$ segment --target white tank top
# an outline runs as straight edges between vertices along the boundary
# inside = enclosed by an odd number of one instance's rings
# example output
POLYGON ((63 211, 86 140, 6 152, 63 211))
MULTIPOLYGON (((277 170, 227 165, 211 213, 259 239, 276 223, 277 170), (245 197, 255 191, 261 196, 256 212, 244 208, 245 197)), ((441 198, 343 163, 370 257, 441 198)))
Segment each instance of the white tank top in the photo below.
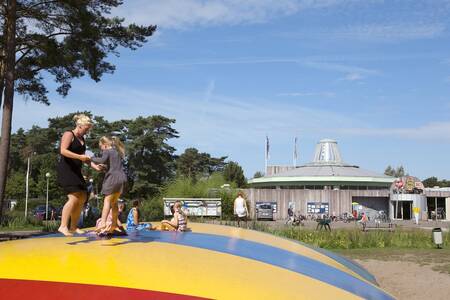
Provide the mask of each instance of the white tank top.
POLYGON ((244 201, 245 203, 245 199, 241 197, 239 197, 235 199, 235 215, 236 213, 239 217, 243 217, 246 216, 246 211, 244 201))

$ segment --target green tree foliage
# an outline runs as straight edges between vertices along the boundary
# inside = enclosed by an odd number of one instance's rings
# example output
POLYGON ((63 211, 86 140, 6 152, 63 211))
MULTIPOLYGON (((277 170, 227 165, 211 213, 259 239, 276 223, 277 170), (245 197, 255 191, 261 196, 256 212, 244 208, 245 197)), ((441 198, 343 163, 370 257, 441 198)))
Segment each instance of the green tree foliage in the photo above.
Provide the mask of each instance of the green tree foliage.
POLYGON ((450 187, 450 181, 443 179, 444 180, 439 180, 437 177, 434 176, 427 178, 421 182, 423 183, 425 187, 437 187, 435 186, 442 187, 450 187))
POLYGON ((120 136, 127 145, 127 158, 126 165, 127 171, 130 181, 130 194, 135 197, 146 197, 158 193, 162 185, 174 176, 175 172, 175 157, 174 153, 176 149, 167 143, 174 138, 178 138, 178 132, 170 126, 176 121, 159 115, 147 117, 139 117, 133 120, 123 120, 112 123, 112 128, 121 133, 120 136))
POLYGON ((403 166, 398 166, 400 167, 395 168, 389 165, 385 170, 384 173, 386 175, 399 178, 400 177, 404 177, 402 176, 408 175, 405 171, 403 166))
POLYGON ((197 179, 203 177, 207 177, 215 172, 219 172, 223 170, 225 163, 226 156, 218 158, 211 157, 211 155, 207 153, 201 153, 195 148, 187 148, 184 153, 179 156, 176 162, 177 171, 177 175, 183 176, 190 179, 195 181, 197 179))
MULTIPOLYGON (((57 0, 53 1, 37 0, 17 0, 16 19, 16 92, 29 96, 32 100, 48 104, 47 89, 44 84, 43 73, 52 76, 57 84, 56 91, 62 95, 66 95, 71 87, 71 80, 86 75, 98 82, 104 73, 112 73, 115 69, 114 65, 107 61, 108 54, 119 56, 118 47, 128 48, 134 50, 143 45, 156 29, 156 26, 139 26, 134 24, 124 25, 124 19, 110 15, 112 9, 119 6, 124 2, 119 0, 89 0, 77 1, 57 0)), ((5 24, 7 10, 3 10, 0 16, 1 24, 5 24)), ((4 40, 2 36, 0 46, 4 49, 4 40)), ((5 27, 2 27, 2 35, 5 36, 5 27)), ((7 58, 2 57, 2 62, 7 58)))
POLYGON ((227 182, 231 182, 236 184, 238 188, 245 187, 247 183, 244 174, 242 167, 236 162, 230 161, 232 162, 228 162, 223 171, 224 177, 227 182))
POLYGON ((257 171, 253 176, 253 178, 259 178, 264 177, 264 173, 260 172, 262 171, 257 171))
MULTIPOLYGON (((178 137, 177 131, 171 127, 175 120, 159 116, 139 117, 135 119, 131 119, 108 122, 101 116, 94 116, 88 112, 83 112, 93 117, 94 123, 92 131, 86 138, 86 143, 89 149, 95 153, 100 154, 98 143, 100 137, 104 135, 110 136, 112 132, 118 135, 125 143, 127 154, 125 162, 127 173, 129 177, 129 193, 124 196, 149 198, 159 192, 163 185, 175 175, 175 161, 174 148, 167 143, 172 139, 178 137)), ((25 199, 25 178, 27 166, 26 162, 29 156, 31 161, 30 184, 29 197, 45 199, 46 187, 46 172, 50 173, 49 195, 51 200, 57 199, 64 200, 66 196, 57 185, 56 178, 56 167, 59 150, 59 141, 65 130, 69 130, 74 128, 72 117, 76 113, 72 113, 61 117, 49 118, 49 128, 32 127, 28 132, 20 128, 11 138, 12 142, 11 147, 9 168, 10 174, 6 189, 6 198, 21 200, 25 199)), ((104 174, 85 167, 83 171, 85 175, 94 179, 95 190, 100 192, 104 174)))

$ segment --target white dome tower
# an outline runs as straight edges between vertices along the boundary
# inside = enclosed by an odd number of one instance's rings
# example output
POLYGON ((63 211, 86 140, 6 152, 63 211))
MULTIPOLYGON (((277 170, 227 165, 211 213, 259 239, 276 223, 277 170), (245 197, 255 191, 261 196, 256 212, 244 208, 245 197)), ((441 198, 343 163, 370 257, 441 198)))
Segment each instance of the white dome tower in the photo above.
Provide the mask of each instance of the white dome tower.
POLYGON ((329 139, 320 140, 316 146, 313 162, 313 164, 322 165, 344 165, 338 146, 337 145, 337 141, 329 139))

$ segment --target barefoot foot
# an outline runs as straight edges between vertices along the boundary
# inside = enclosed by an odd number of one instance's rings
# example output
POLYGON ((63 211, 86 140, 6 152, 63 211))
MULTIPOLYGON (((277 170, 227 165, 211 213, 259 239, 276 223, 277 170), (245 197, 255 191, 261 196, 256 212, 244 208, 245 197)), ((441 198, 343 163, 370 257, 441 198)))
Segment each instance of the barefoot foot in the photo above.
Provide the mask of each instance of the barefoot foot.
POLYGON ((69 231, 67 227, 60 227, 59 226, 58 231, 61 233, 65 236, 73 236, 73 234, 69 231))
POLYGON ((78 228, 77 228, 74 230, 69 231, 73 234, 73 233, 80 234, 85 234, 86 232, 85 231, 78 228))

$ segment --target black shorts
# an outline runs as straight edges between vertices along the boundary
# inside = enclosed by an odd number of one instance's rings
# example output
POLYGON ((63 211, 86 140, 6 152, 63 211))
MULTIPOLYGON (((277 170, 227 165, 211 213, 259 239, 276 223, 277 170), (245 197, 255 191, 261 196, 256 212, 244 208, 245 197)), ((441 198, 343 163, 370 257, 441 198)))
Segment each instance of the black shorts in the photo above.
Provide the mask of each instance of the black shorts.
POLYGON ((87 194, 87 189, 86 185, 68 185, 66 186, 62 186, 63 189, 67 194, 81 192, 86 192, 87 194))

